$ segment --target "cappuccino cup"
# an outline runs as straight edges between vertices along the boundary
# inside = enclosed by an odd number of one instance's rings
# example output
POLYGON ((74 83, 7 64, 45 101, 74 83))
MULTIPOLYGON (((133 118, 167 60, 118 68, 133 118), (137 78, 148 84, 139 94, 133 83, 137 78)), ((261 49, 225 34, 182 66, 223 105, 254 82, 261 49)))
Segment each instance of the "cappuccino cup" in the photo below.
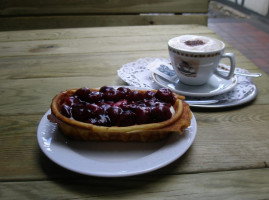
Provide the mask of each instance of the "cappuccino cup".
POLYGON ((233 53, 224 53, 225 48, 225 44, 221 41, 214 38, 207 37, 203 36, 193 35, 183 35, 170 39, 168 42, 168 47, 171 63, 180 81, 181 82, 188 85, 202 85, 208 82, 211 76, 214 74, 224 79, 229 80, 234 75, 235 65, 235 59, 233 53), (230 61, 230 72, 226 75, 220 73, 217 69, 221 59, 228 58, 230 61))

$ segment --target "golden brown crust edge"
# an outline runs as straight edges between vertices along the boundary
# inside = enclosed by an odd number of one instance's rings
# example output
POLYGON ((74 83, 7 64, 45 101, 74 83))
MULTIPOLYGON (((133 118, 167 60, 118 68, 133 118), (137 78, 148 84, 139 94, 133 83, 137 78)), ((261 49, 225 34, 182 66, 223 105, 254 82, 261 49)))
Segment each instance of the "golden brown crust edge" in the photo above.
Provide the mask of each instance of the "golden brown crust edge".
MULTIPOLYGON (((125 127, 111 127, 97 126, 92 124, 80 122, 66 117, 62 115, 59 111, 59 106, 60 108, 62 98, 67 95, 70 96, 75 93, 76 89, 71 89, 73 90, 68 90, 59 94, 54 98, 52 102, 51 107, 52 114, 48 116, 48 119, 53 122, 56 122, 63 134, 71 138, 78 140, 83 140, 87 141, 91 140, 100 141, 138 141, 147 142, 159 140, 164 138, 168 136, 171 132, 175 132, 182 133, 186 127, 190 126, 191 114, 189 107, 186 103, 181 100, 183 96, 176 96, 181 99, 177 99, 175 105, 174 104, 175 113, 171 119, 158 123, 145 124, 141 125, 136 125, 125 127)), ((140 92, 145 92, 145 90, 137 90, 140 92)), ((96 89, 90 89, 93 90, 98 90, 96 89)))

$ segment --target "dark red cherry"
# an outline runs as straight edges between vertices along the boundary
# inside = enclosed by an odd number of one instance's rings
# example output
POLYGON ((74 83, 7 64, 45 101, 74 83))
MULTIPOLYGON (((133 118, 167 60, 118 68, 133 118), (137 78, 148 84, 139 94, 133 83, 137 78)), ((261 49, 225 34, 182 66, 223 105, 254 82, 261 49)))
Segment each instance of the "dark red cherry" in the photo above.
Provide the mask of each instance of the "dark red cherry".
POLYGON ((131 94, 131 90, 129 88, 125 87, 119 87, 117 90, 119 93, 121 97, 121 99, 128 99, 130 94, 131 94))
POLYGON ((146 103, 143 101, 142 102, 138 102, 137 107, 147 107, 146 103))
POLYGON ((145 100, 146 99, 150 99, 154 97, 155 96, 155 92, 151 91, 146 91, 144 95, 145 100))
POLYGON ((88 101, 91 103, 96 103, 101 100, 102 100, 103 96, 103 94, 101 93, 96 91, 92 91, 88 96, 88 101))
POLYGON ((114 104, 112 104, 108 102, 99 101, 97 104, 98 106, 102 108, 104 112, 113 105, 114 104))
POLYGON ((154 96, 162 101, 165 101, 163 102, 174 104, 176 99, 176 98, 172 92, 172 91, 166 88, 163 88, 159 89, 156 93, 156 95, 154 96))
POLYGON ((66 117, 70 118, 71 116, 71 108, 67 105, 63 104, 61 108, 61 114, 65 116, 66 117))
POLYGON ((161 106, 157 106, 153 108, 152 107, 151 113, 151 117, 152 117, 154 121, 159 122, 167 120, 171 118, 172 114, 170 110, 170 107, 169 107, 165 105, 159 105, 161 106))
POLYGON ((136 118, 136 122, 139 124, 145 124, 150 122, 151 110, 149 107, 137 107, 135 110, 136 118))
POLYGON ((109 117, 107 115, 103 114, 104 115, 100 115, 97 119, 95 123, 95 125, 102 126, 108 126, 106 127, 111 126, 111 121, 109 117))
POLYGON ((112 87, 106 86, 102 86, 104 87, 101 87, 99 91, 103 93, 108 92, 106 91, 114 90, 114 88, 112 87))
POLYGON ((134 101, 130 102, 124 102, 119 105, 119 107, 120 107, 125 111, 129 110, 134 111, 136 109, 137 105, 134 101))
POLYGON ((137 101, 145 99, 144 98, 144 94, 137 91, 131 91, 129 95, 128 96, 127 100, 132 101, 137 101))
POLYGON ((129 105, 128 105, 127 101, 123 102, 118 106, 121 108, 125 111, 129 109, 129 105))
POLYGON ((98 106, 99 105, 93 104, 87 104, 85 108, 85 110, 87 110, 86 112, 90 113, 89 114, 89 118, 92 117, 97 117, 101 115, 102 113, 103 115, 103 108, 98 106))
MULTIPOLYGON (((84 107, 82 112, 81 110, 80 119, 77 120, 84 121, 85 121, 92 117, 95 117, 94 113, 92 113, 89 109, 85 108, 84 107)), ((76 118, 78 118, 77 115, 76 118)))
POLYGON ((116 89, 121 92, 126 94, 131 92, 131 90, 129 88, 125 87, 120 87, 116 89))
POLYGON ((119 117, 120 117, 123 112, 123 111, 120 107, 114 106, 110 107, 108 110, 107 108, 107 113, 113 125, 114 124, 117 122, 117 121, 119 117))
POLYGON ((83 101, 87 101, 88 99, 88 97, 91 92, 91 90, 85 87, 83 88, 78 89, 75 93, 75 96, 78 96, 79 99, 83 101))
POLYGON ((95 125, 97 121, 97 119, 95 118, 90 118, 85 122, 87 123, 94 124, 95 125))
POLYGON ((114 103, 113 105, 119 107, 122 105, 120 104, 126 104, 127 102, 127 100, 125 98, 124 100, 120 100, 120 101, 114 103))
POLYGON ((84 112, 84 105, 80 104, 76 104, 72 106, 72 117, 77 120, 80 121, 84 121, 86 120, 88 116, 87 117, 87 112, 84 112))
POLYGON ((104 95, 104 99, 108 101, 114 101, 114 102, 119 100, 122 99, 122 94, 117 90, 113 88, 114 89, 105 92, 104 95))
POLYGON ((76 97, 72 96, 68 97, 66 97, 63 102, 62 104, 69 105, 67 106, 72 106, 74 104, 79 104, 80 102, 76 97))
POLYGON ((135 101, 130 102, 128 103, 129 109, 130 110, 134 111, 137 107, 137 105, 135 101))
POLYGON ((124 126, 130 126, 135 124, 136 122, 136 117, 135 113, 129 110, 126 111, 125 110, 117 121, 116 125, 119 126, 123 127, 124 126))
POLYGON ((154 97, 150 99, 144 99, 144 102, 146 106, 152 107, 156 106, 157 103, 158 105, 158 100, 154 97))

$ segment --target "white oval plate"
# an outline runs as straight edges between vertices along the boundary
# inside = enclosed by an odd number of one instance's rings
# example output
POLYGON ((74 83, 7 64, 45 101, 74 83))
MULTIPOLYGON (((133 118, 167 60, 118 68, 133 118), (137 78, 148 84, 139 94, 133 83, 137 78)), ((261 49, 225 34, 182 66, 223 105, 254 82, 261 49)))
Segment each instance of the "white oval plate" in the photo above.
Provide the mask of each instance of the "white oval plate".
POLYGON ((182 83, 178 80, 178 78, 176 82, 171 82, 168 80, 154 73, 152 75, 154 80, 159 86, 171 89, 172 91, 177 93, 183 95, 191 97, 208 97, 222 94, 230 91, 236 86, 237 82, 237 77, 235 76, 228 80, 223 79, 215 75, 212 75, 208 82, 206 84, 199 86, 194 86, 186 85, 182 83))
POLYGON ((38 127, 37 134, 38 143, 41 149, 50 160, 67 169, 81 174, 102 177, 122 177, 143 174, 159 169, 171 163, 180 157, 189 149, 195 138, 197 130, 197 124, 194 115, 191 121, 191 125, 186 129, 183 135, 173 134, 166 139, 161 141, 148 143, 130 142, 126 143, 122 142, 93 142, 75 141, 67 138, 62 135, 56 124, 49 122, 47 116, 52 111, 48 110, 41 120, 38 127))

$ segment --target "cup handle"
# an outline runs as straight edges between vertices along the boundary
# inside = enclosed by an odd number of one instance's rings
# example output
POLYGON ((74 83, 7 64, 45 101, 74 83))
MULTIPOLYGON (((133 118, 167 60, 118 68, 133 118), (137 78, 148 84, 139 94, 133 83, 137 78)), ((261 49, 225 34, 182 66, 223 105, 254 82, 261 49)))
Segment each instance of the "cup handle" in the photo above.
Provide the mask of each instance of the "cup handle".
POLYGON ((235 65, 235 61, 234 54, 232 53, 224 53, 221 57, 221 59, 225 58, 229 58, 231 64, 230 65, 230 70, 228 75, 226 76, 221 73, 216 69, 216 71, 214 73, 219 76, 227 80, 228 80, 234 75, 235 65))

